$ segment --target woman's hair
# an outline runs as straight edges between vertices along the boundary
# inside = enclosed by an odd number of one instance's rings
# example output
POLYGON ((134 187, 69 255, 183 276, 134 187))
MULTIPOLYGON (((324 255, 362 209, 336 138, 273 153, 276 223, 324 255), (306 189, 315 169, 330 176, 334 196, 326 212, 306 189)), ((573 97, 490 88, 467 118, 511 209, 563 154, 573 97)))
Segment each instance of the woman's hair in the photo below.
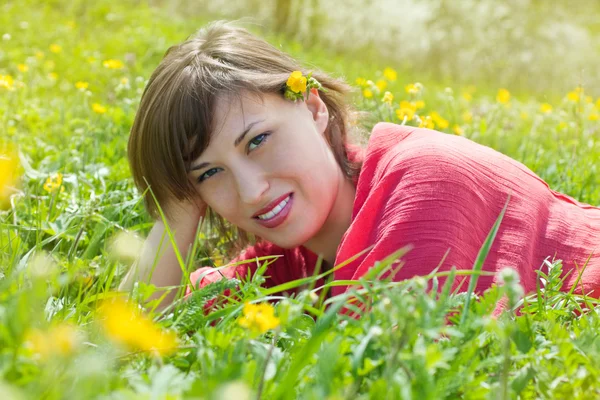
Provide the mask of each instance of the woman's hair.
MULTIPOLYGON (((192 162, 207 148, 214 128, 214 109, 218 95, 241 96, 243 92, 258 95, 269 93, 278 93, 283 97, 288 77, 292 71, 299 70, 305 75, 310 71, 288 55, 243 28, 236 26, 231 22, 217 21, 209 24, 181 44, 170 47, 147 83, 132 128, 128 146, 128 156, 135 184, 143 192, 150 188, 160 206, 168 214, 167 200, 190 200, 198 195, 188 177, 188 172, 192 162)), ((360 162, 350 159, 346 148, 350 128, 357 125, 355 118, 356 112, 347 105, 345 97, 353 90, 344 81, 332 77, 320 71, 313 70, 313 75, 327 90, 319 93, 329 112, 330 119, 325 135, 337 162, 348 179, 356 179, 361 167, 360 162)), ((207 210, 207 220, 219 233, 236 241, 236 250, 248 242, 247 236, 234 227, 230 227, 212 211, 207 210), (232 228, 236 229, 237 237, 231 238, 232 228)), ((159 218, 158 208, 152 196, 147 192, 144 199, 149 213, 155 218, 159 218)))

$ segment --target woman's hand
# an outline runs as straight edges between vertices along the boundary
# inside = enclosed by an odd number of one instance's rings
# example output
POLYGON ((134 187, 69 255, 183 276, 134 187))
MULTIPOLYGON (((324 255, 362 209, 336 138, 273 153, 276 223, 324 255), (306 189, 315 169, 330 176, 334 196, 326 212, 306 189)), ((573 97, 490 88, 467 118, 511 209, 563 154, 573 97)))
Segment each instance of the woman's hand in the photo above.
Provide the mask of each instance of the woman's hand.
MULTIPOLYGON (((137 263, 134 264, 123 280, 119 287, 120 291, 129 291, 137 280, 152 284, 159 288, 180 285, 184 267, 179 265, 179 261, 174 249, 176 245, 182 259, 186 258, 189 251, 195 240, 199 222, 205 216, 206 206, 199 198, 192 201, 174 201, 167 204, 164 208, 167 218, 166 222, 173 236, 174 244, 169 236, 164 222, 158 219, 148 235, 137 263)), ((171 289, 157 308, 161 309, 171 304, 178 290, 171 289)), ((160 298, 165 290, 159 290, 151 296, 150 300, 160 298)))

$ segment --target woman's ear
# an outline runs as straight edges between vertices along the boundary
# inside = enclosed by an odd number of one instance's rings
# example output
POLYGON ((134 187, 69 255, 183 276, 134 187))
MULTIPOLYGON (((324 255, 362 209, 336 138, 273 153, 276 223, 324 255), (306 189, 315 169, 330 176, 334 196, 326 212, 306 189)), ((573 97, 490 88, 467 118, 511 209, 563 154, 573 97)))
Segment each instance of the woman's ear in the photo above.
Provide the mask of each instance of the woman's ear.
POLYGON ((306 104, 313 117, 316 126, 320 133, 324 133, 328 125, 329 119, 329 113, 326 105, 323 101, 319 96, 319 91, 315 88, 310 89, 310 94, 308 100, 306 100, 306 104))

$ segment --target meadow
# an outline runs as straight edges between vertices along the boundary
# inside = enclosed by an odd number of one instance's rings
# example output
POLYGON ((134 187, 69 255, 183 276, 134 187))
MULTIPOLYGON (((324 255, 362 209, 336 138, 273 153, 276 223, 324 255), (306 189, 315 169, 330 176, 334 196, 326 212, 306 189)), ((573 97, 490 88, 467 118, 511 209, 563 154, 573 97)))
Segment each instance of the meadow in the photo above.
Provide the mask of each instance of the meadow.
MULTIPOLYGON (((479 293, 453 293, 438 281, 470 276, 470 288, 476 279, 497 227, 493 228, 471 271, 429 275, 394 284, 377 279, 405 249, 384 260, 360 283, 351 295, 369 304, 371 310, 356 320, 338 312, 344 307, 354 308, 347 295, 325 299, 315 294, 313 277, 268 290, 261 287, 268 258, 256 275, 246 281, 223 281, 194 292, 189 298, 160 313, 148 298, 155 288, 142 282, 126 295, 117 292, 118 283, 131 265, 152 223, 131 180, 126 154, 128 134, 145 83, 167 48, 187 37, 211 18, 170 14, 167 8, 134 1, 48 2, 10 1, 0 4, 0 399, 341 399, 600 399, 600 308, 596 299, 560 291, 562 263, 547 256, 537 293, 524 294, 515 274, 503 272, 504 285, 479 293), (203 305, 226 289, 239 291, 206 316, 203 305), (512 308, 495 320, 490 314, 500 297, 507 296, 512 308), (306 287, 297 297, 280 297, 279 290, 302 285, 306 287)), ((530 94, 520 85, 517 96, 511 87, 480 78, 451 87, 446 80, 422 79, 387 60, 365 63, 341 51, 330 53, 319 45, 308 46, 254 26, 255 31, 297 57, 345 79, 356 88, 351 101, 369 114, 361 121, 367 131, 379 120, 430 128, 465 137, 491 147, 524 163, 556 190, 593 205, 600 205, 598 172, 600 125, 600 94, 583 85, 540 95, 537 84, 530 94)), ((222 242, 210 232, 202 232, 193 255, 180 266, 190 272, 199 265, 223 265, 222 242)))

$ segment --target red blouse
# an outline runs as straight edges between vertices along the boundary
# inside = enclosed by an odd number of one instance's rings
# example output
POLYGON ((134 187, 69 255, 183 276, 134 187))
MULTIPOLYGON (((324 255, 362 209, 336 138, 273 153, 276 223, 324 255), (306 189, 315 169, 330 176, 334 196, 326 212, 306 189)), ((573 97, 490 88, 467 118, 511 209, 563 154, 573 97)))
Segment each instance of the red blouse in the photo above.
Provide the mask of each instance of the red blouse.
MULTIPOLYGON (((371 246, 370 250, 333 274, 336 280, 359 279, 378 261, 406 245, 413 248, 400 259, 404 265, 392 279, 398 281, 429 273, 439 265, 439 271, 449 271, 453 265, 458 269, 471 269, 482 245, 510 195, 510 201, 494 242, 483 267, 485 271, 497 272, 505 267, 514 268, 519 274, 526 293, 536 290, 536 269, 547 270, 542 261, 548 257, 563 260, 563 276, 569 272, 562 290, 570 290, 578 275, 575 262, 580 270, 591 256, 578 287, 594 297, 600 296, 600 208, 585 204, 553 190, 540 178, 523 164, 493 149, 465 138, 430 130, 379 122, 374 128, 365 153, 363 166, 358 179, 351 223, 337 250, 336 265, 371 246)), ((268 287, 311 275, 318 257, 305 248, 284 249, 265 241, 247 249, 232 262, 268 255, 284 255, 270 265, 265 275, 268 287)), ((220 279, 221 275, 204 266, 191 274, 191 280, 202 286, 220 279)), ((221 273, 229 278, 256 270, 257 263, 221 269, 221 273)), ((483 292, 499 279, 495 276, 479 276, 475 292, 483 292)), ((350 288, 340 286, 332 288, 332 295, 341 294, 350 288)), ((460 288, 463 292, 468 286, 466 282, 460 288)), ((454 286, 459 286, 460 280, 456 279, 454 286)), ((501 303, 495 313, 501 311, 501 303)))

